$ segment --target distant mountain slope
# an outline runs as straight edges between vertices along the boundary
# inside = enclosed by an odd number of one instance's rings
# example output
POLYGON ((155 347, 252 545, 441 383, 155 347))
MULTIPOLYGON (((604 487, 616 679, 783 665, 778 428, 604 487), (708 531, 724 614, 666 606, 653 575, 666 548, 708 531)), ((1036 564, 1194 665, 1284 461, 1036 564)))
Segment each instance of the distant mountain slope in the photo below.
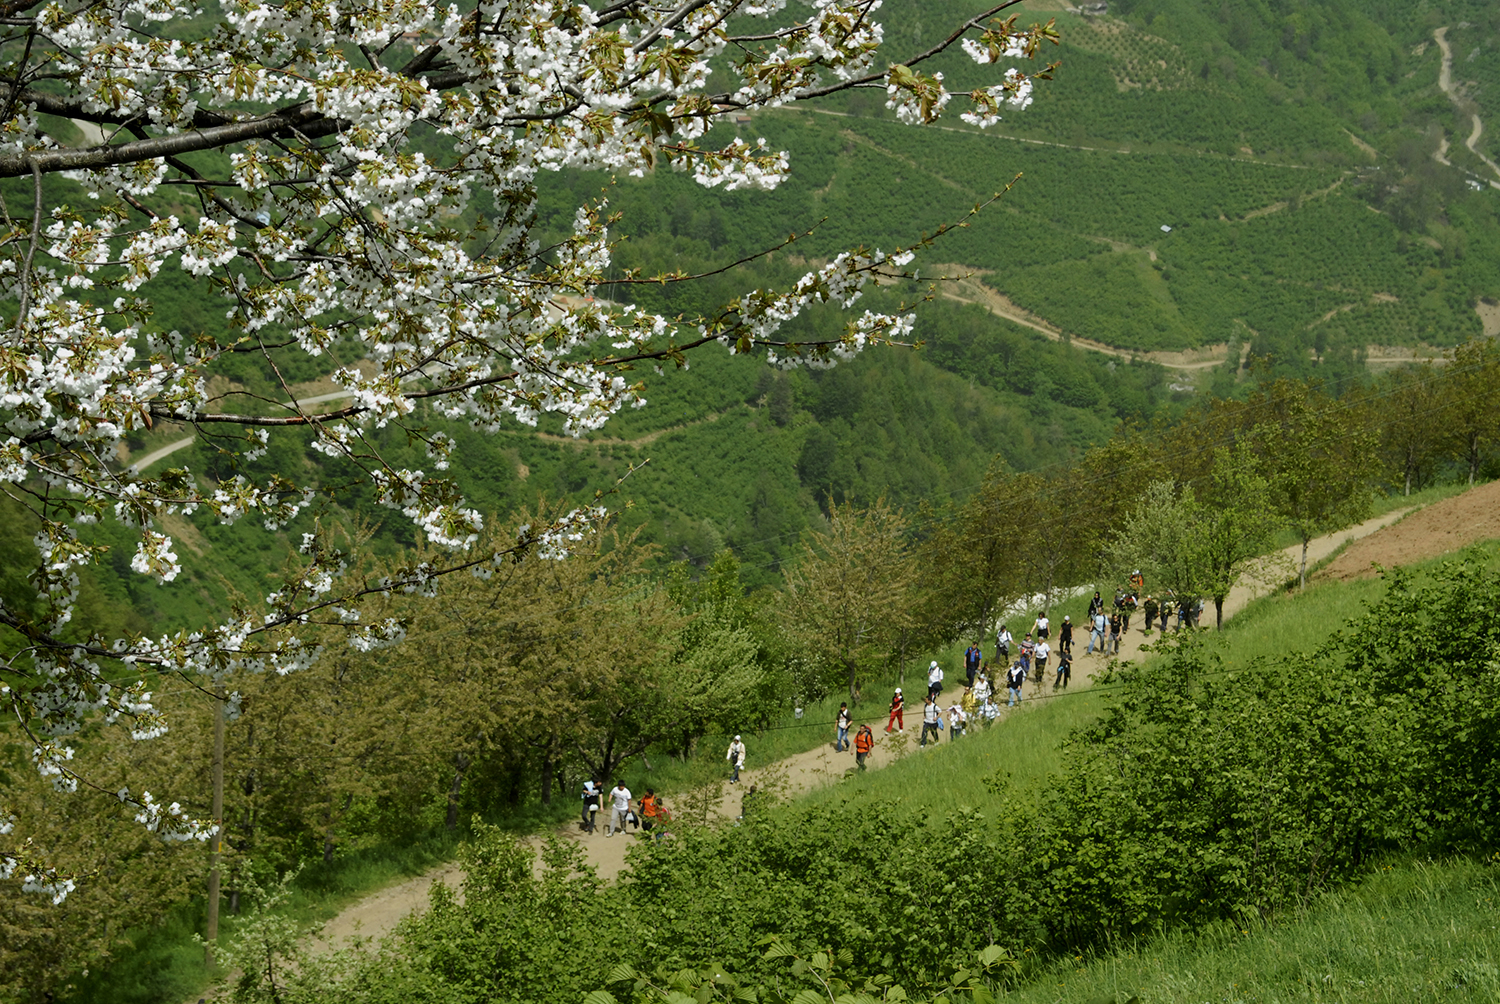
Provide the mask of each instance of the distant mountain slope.
MULTIPOLYGON (((1486 166, 1464 146, 1475 114, 1500 101, 1500 19, 1482 3, 1432 3, 1417 11, 1396 3, 1172 0, 1126 0, 1101 17, 1071 15, 1062 3, 1031 3, 1021 19, 1057 16, 1064 40, 1057 79, 1041 88, 1035 103, 985 135, 952 119, 922 131, 896 125, 875 92, 860 93, 820 109, 764 112, 740 131, 792 152, 793 178, 776 193, 702 193, 676 175, 621 182, 610 196, 633 240, 621 250, 621 264, 653 267, 681 258, 748 252, 816 224, 799 251, 817 258, 860 239, 888 248, 960 217, 970 206, 1022 175, 1001 206, 943 240, 930 259, 981 268, 989 285, 1065 333, 1144 353, 1237 342, 1293 373, 1321 364, 1336 378, 1357 373, 1370 346, 1449 346, 1485 330, 1480 311, 1500 298, 1500 191, 1486 184, 1486 166), (1438 88, 1442 57, 1432 32, 1448 27, 1463 80, 1457 103, 1438 88)), ((888 37, 918 40, 938 22, 972 4, 888 4, 888 37)), ((958 56, 941 64, 955 90, 978 80, 976 68, 958 56)), ((1500 129, 1500 106, 1475 149, 1485 156, 1500 129)))

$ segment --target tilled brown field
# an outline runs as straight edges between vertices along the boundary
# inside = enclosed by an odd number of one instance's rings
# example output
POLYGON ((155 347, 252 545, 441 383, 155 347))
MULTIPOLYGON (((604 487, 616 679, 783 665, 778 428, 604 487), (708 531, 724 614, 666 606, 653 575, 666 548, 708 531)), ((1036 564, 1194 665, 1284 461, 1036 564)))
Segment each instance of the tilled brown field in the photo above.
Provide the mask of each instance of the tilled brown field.
POLYGON ((1318 574, 1320 578, 1346 579, 1375 575, 1375 564, 1386 568, 1418 562, 1460 549, 1476 542, 1500 538, 1500 480, 1475 488, 1417 511, 1400 521, 1354 543, 1318 574))

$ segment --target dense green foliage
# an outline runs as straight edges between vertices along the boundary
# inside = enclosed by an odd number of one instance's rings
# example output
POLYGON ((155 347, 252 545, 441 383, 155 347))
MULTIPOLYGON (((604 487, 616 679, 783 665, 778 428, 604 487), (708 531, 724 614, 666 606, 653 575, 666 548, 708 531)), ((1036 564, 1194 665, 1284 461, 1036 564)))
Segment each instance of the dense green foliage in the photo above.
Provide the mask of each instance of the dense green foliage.
POLYGON ((399 943, 337 981, 340 999, 382 1001, 417 992, 432 1001, 575 1000, 620 962, 650 974, 720 966, 772 999, 785 974, 762 950, 768 938, 850 952, 866 969, 914 987, 939 979, 989 943, 1046 962, 1133 936, 1226 920, 1245 926, 1295 916, 1322 893, 1395 852, 1493 851, 1500 685, 1493 645, 1500 629, 1500 574, 1473 561, 1446 563, 1420 580, 1398 572, 1378 601, 1320 648, 1226 674, 1191 637, 1119 677, 1114 699, 1099 721, 1072 734, 1051 784, 1010 790, 1003 769, 988 780, 1005 797, 993 819, 966 808, 939 820, 893 803, 823 801, 761 815, 739 829, 687 831, 666 844, 640 844, 627 882, 602 888, 569 852, 553 847, 543 877, 534 877, 528 856, 492 831, 468 851, 469 884, 464 905, 439 890, 432 911, 405 923, 399 943), (1443 673, 1414 672, 1435 637, 1443 673))

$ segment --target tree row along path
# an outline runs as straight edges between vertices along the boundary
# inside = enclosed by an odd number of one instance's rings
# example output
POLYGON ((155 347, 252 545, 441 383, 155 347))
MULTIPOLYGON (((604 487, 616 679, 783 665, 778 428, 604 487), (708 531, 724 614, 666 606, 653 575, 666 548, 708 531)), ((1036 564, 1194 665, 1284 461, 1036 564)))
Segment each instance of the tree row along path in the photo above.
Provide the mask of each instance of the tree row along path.
MULTIPOLYGON (((416 878, 382 889, 345 909, 325 926, 315 944, 321 947, 340 945, 352 937, 378 938, 391 932, 401 919, 426 906, 433 881, 458 889, 464 876, 455 863, 449 863, 416 878)), ((756 763, 754 737, 749 737, 746 768, 738 785, 728 786, 712 812, 724 821, 738 815, 744 792, 753 784, 771 780, 782 795, 794 797, 840 779, 855 766, 853 754, 833 752, 834 726, 808 725, 825 730, 828 740, 817 748, 770 764, 756 763)), ((600 813, 598 833, 584 834, 574 820, 555 835, 582 845, 587 860, 604 880, 612 880, 626 868, 626 850, 638 841, 634 831, 605 838, 600 813)), ((1308 563, 1320 561, 1348 543, 1368 536, 1404 517, 1412 509, 1400 509, 1310 542, 1308 563)), ((883 695, 875 695, 859 707, 851 737, 861 722, 869 722, 878 740, 868 762, 871 770, 880 769, 897 760, 895 745, 883 732, 887 719, 883 695)), ((941 755, 941 749, 918 750, 925 672, 919 668, 911 674, 906 713, 906 755, 941 755)), ((1075 629, 1074 689, 1086 688, 1109 661, 1100 654, 1086 655, 1088 632, 1075 629)), ((1225 604, 1226 618, 1280 586, 1246 583, 1233 589, 1225 604)), ((1141 629, 1142 616, 1137 615, 1122 643, 1119 659, 1134 659, 1156 635, 1147 636, 1141 629)), ((1052 698, 1049 681, 1043 688, 1028 680, 1020 711, 1052 698)), ((959 697, 963 688, 952 682, 939 699, 945 708, 959 697)), ((962 676, 961 666, 943 666, 950 682, 962 676)), ((1289 561, 1301 560, 1300 544, 1282 552, 1289 561)), ((663 796, 669 808, 679 805, 671 792, 663 796)), ((994 654, 992 636, 983 644, 987 654, 994 654)), ((577 803, 576 792, 566 791, 559 796, 577 803)), ((1002 704, 999 728, 1010 713, 1002 704)), ((1010 626, 1018 636, 1026 629, 1014 622, 1010 626)))

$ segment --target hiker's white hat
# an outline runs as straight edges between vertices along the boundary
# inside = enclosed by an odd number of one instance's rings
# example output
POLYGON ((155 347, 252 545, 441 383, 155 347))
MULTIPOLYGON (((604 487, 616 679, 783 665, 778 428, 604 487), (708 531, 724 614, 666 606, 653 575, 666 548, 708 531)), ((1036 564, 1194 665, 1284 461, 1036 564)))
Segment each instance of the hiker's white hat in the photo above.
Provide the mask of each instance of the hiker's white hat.
POLYGON ((939 663, 935 660, 931 662, 930 667, 932 669, 938 668, 939 663))
POLYGON ((734 738, 735 741, 739 741, 741 740, 741 736, 737 734, 734 738))

